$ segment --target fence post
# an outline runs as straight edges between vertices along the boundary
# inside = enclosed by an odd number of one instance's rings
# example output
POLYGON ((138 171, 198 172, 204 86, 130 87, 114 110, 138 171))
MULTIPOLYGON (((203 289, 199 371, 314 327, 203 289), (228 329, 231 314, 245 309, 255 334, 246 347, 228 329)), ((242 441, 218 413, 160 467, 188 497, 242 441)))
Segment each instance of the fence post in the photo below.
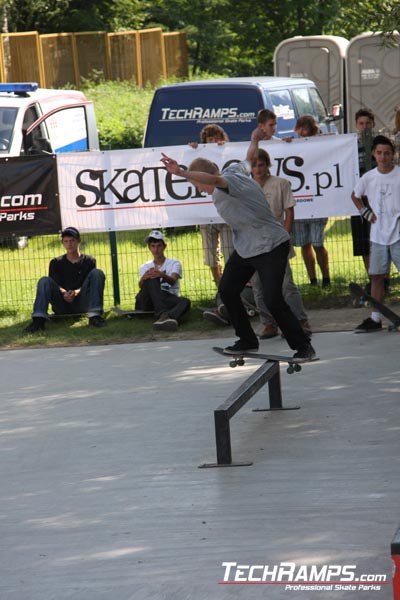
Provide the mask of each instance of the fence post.
POLYGON ((113 293, 115 307, 120 305, 120 290, 118 268, 118 260, 117 247, 116 232, 112 230, 109 234, 110 245, 111 255, 112 273, 113 285, 113 293))

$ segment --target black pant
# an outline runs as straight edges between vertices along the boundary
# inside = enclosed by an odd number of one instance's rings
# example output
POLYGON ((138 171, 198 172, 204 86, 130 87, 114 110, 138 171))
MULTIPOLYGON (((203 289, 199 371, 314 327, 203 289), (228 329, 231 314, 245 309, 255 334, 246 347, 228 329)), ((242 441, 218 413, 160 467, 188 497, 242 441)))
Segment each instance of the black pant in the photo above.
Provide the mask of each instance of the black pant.
POLYGON ((165 291, 160 288, 160 279, 149 279, 145 281, 138 295, 137 293, 135 307, 138 310, 154 310, 157 318, 163 313, 167 313, 169 317, 177 320, 190 309, 190 300, 165 291))
POLYGON ((219 286, 219 292, 228 312, 237 336, 243 341, 250 344, 259 343, 252 328, 246 311, 240 298, 240 294, 244 286, 251 278, 254 272, 258 273, 261 281, 264 302, 278 324, 289 345, 293 349, 298 349, 309 342, 309 338, 303 331, 298 321, 285 301, 282 292, 283 279, 288 258, 289 248, 289 242, 285 242, 269 252, 245 259, 241 257, 234 251, 226 264, 219 286))

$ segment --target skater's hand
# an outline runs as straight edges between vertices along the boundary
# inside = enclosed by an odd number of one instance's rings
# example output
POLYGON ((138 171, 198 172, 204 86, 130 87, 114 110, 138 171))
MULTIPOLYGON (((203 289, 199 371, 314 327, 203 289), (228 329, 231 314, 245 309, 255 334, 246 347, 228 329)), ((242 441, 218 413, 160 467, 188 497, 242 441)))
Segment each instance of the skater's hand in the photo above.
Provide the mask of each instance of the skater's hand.
POLYGON ((162 156, 161 161, 165 166, 168 172, 172 174, 179 174, 180 172, 180 168, 176 160, 173 159, 162 153, 162 156))

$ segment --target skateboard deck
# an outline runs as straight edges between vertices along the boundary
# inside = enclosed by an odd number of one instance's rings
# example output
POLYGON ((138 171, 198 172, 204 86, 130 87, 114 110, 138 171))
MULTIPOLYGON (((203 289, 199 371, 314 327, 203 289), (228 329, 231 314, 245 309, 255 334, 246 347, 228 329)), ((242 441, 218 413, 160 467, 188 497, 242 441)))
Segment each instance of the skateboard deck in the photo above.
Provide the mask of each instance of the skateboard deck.
POLYGON ((231 358, 229 366, 233 368, 237 366, 243 366, 245 363, 245 358, 255 359, 274 362, 282 362, 288 364, 287 371, 290 374, 301 371, 303 363, 319 361, 317 357, 310 359, 289 357, 284 355, 267 354, 256 352, 244 352, 239 354, 226 352, 224 348, 220 347, 213 347, 212 350, 221 355, 226 356, 231 358))
MULTIPOLYGON (((242 303, 246 310, 247 314, 250 318, 252 318, 259 314, 260 312, 257 307, 248 301, 242 296, 241 297, 242 303)), ((197 306, 197 309, 203 312, 206 311, 213 310, 217 310, 217 305, 209 307, 203 306, 197 306)), ((225 309, 226 314, 221 313, 223 317, 228 319, 228 315, 226 310, 225 309)))
POLYGON ((361 286, 356 283, 352 282, 349 285, 350 292, 357 298, 362 301, 365 305, 367 303, 379 310, 392 324, 388 327, 389 331, 398 331, 400 327, 400 316, 394 312, 386 305, 381 303, 365 292, 361 286))
POLYGON ((113 307, 112 306, 111 311, 121 316, 125 316, 133 318, 133 317, 138 316, 149 316, 154 315, 154 311, 137 310, 133 309, 129 309, 125 310, 118 307, 113 307))

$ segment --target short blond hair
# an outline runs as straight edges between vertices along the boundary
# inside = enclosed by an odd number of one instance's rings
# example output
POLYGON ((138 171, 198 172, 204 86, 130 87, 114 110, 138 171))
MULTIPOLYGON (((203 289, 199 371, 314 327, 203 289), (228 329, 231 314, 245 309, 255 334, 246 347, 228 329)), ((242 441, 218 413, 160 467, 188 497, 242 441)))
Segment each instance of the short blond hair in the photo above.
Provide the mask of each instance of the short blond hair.
POLYGON ((190 164, 188 170, 191 171, 196 171, 205 172, 210 174, 217 175, 220 173, 218 168, 216 164, 209 160, 204 158, 199 157, 193 160, 190 164))

